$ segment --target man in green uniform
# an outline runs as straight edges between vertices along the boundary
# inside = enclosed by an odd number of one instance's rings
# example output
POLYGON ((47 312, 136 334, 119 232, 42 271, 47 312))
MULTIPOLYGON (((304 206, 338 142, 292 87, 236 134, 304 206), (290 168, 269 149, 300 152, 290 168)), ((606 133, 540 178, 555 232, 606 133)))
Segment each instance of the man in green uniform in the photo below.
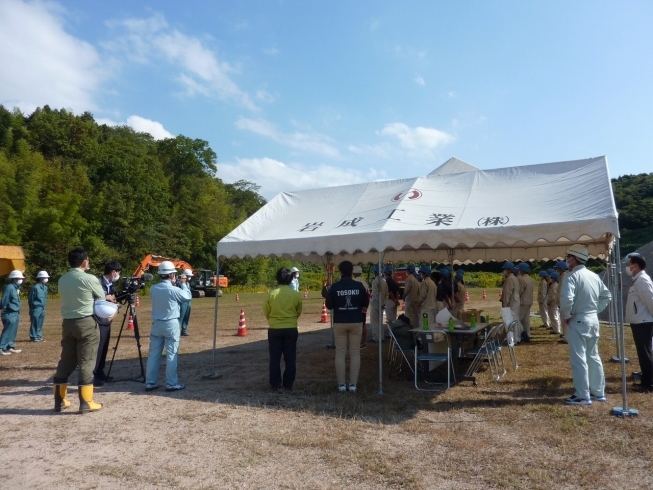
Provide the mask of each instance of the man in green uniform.
POLYGON ((50 275, 45 271, 40 271, 37 275, 37 283, 31 288, 28 296, 28 300, 30 320, 30 340, 33 342, 43 342, 42 335, 42 331, 44 319, 45 308, 47 301, 47 297, 48 289, 46 285, 50 275))
POLYGON ((93 402, 93 371, 95 367, 100 336, 98 326, 94 317, 94 300, 105 298, 105 294, 96 276, 84 272, 90 268, 88 253, 82 248, 76 248, 69 252, 68 259, 71 269, 58 280, 59 293, 61 298, 61 311, 63 319, 61 348, 61 356, 54 379, 54 387, 55 411, 70 407, 71 403, 66 398, 68 378, 79 364, 80 370, 78 383, 79 387, 80 413, 100 410, 103 405, 93 402))
POLYGON ((4 289, 1 301, 0 306, 2 312, 1 317, 3 325, 2 333, 0 336, 0 354, 5 355, 16 354, 22 351, 15 348, 15 340, 17 333, 19 323, 21 304, 19 294, 19 290, 24 278, 22 272, 18 270, 14 270, 9 275, 10 282, 4 289))

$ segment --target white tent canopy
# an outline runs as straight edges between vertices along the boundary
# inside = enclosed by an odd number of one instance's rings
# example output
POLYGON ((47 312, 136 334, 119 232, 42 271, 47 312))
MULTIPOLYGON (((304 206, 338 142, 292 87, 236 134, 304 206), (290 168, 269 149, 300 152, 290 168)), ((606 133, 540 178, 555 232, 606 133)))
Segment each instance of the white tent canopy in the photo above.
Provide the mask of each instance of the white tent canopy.
POLYGON ((440 166, 428 174, 428 176, 448 174, 467 172, 481 170, 459 159, 452 157, 440 166))
POLYGON ((218 243, 219 256, 243 258, 269 256, 286 257, 301 261, 322 262, 327 254, 333 254, 333 262, 348 259, 354 262, 378 262, 378 252, 383 252, 385 261, 427 261, 448 262, 453 249, 453 260, 460 263, 512 260, 543 260, 563 257, 570 243, 584 243, 595 257, 604 257, 614 237, 619 236, 617 216, 606 157, 488 170, 480 170, 470 166, 457 173, 440 173, 422 177, 281 193, 218 243))

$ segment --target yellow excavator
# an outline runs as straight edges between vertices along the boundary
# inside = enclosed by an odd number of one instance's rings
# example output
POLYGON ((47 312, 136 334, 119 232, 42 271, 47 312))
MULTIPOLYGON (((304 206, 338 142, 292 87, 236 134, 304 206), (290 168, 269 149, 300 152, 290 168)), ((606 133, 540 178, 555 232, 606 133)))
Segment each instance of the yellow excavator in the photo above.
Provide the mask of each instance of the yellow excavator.
POLYGON ((8 275, 11 271, 16 270, 25 271, 25 256, 22 247, 16 246, 0 245, 0 277, 8 275))

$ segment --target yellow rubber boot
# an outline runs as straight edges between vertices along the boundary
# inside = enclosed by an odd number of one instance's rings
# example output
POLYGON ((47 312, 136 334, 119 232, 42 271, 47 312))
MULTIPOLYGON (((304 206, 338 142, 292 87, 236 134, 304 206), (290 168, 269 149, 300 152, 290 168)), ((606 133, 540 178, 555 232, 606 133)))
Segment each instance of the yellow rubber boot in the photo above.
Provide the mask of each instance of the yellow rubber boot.
POLYGON ((53 384, 54 400, 54 412, 61 412, 62 409, 66 409, 71 406, 71 402, 66 399, 67 389, 67 384, 53 384))
POLYGON ((83 414, 84 413, 98 411, 102 408, 102 404, 96 403, 93 400, 93 384, 89 385, 79 386, 78 390, 80 405, 79 412, 83 414))

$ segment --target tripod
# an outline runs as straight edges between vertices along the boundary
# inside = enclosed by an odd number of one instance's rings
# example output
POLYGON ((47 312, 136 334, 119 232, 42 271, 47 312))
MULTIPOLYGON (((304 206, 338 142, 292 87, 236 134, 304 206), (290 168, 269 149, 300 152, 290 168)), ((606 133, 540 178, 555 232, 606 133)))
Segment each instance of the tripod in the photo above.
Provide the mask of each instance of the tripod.
POLYGON ((144 383, 145 381, 145 373, 140 340, 140 334, 136 309, 134 305, 134 294, 130 293, 126 297, 128 307, 124 314, 118 337, 115 345, 113 348, 113 353, 107 374, 108 376, 110 374, 118 347, 122 336, 122 334, 128 315, 132 317, 134 326, 134 336, 136 340, 140 365, 140 375, 133 378, 129 378, 116 381, 122 381, 129 380, 144 383))

